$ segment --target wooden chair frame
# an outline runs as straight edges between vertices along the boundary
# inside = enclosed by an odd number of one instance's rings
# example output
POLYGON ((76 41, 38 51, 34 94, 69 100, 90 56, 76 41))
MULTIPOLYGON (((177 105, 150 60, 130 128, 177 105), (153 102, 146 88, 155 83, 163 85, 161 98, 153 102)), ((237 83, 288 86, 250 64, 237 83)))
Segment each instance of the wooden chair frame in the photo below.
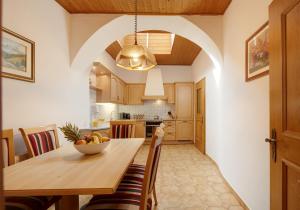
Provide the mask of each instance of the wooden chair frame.
POLYGON ((152 139, 146 165, 145 174, 143 184, 142 196, 141 205, 139 209, 140 210, 146 210, 147 208, 147 202, 149 198, 153 195, 155 203, 156 206, 157 204, 157 199, 155 187, 156 175, 158 167, 159 159, 160 159, 161 145, 163 137, 159 137, 155 134, 152 138, 152 139))
POLYGON ((13 129, 6 129, 1 132, 1 141, 7 141, 8 149, 8 164, 9 166, 15 164, 15 152, 13 136, 13 129))
POLYGON ((51 124, 51 125, 44 126, 31 128, 19 128, 28 151, 28 155, 31 157, 35 157, 34 152, 29 140, 28 135, 35 133, 43 132, 48 131, 53 131, 54 133, 55 138, 55 142, 56 148, 58 148, 60 147, 59 142, 57 130, 57 126, 55 124, 51 124))
POLYGON ((110 121, 110 137, 112 137, 113 136, 112 131, 113 133, 112 127, 116 125, 133 125, 133 130, 131 132, 131 136, 127 137, 130 138, 134 138, 135 136, 135 127, 137 122, 135 121, 137 120, 116 120, 114 121, 110 121))

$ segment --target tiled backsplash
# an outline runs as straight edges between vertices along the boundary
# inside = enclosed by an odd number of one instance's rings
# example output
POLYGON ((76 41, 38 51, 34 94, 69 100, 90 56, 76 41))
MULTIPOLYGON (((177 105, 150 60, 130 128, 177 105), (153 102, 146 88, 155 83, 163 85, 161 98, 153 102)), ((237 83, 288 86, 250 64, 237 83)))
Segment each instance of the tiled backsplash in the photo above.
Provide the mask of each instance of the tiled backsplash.
POLYGON ((151 119, 154 117, 153 116, 157 115, 161 118, 168 118, 168 111, 170 111, 174 112, 175 108, 176 107, 172 104, 169 104, 165 102, 167 101, 158 100, 156 101, 144 101, 146 102, 142 105, 119 105, 119 112, 131 113, 130 114, 132 115, 137 114, 143 114, 145 115, 145 119, 151 119))
POLYGON ((119 117, 119 113, 123 112, 131 114, 131 118, 134 114, 143 114, 145 115, 144 119, 151 119, 156 115, 163 119, 168 118, 168 111, 170 111, 174 112, 175 108, 174 104, 170 104, 166 103, 166 101, 159 100, 155 101, 147 101, 142 105, 122 105, 114 104, 110 103, 96 104, 96 96, 95 91, 91 90, 90 92, 91 112, 91 120, 98 118, 102 118, 106 121, 108 121, 112 118, 113 119, 118 119, 119 117))

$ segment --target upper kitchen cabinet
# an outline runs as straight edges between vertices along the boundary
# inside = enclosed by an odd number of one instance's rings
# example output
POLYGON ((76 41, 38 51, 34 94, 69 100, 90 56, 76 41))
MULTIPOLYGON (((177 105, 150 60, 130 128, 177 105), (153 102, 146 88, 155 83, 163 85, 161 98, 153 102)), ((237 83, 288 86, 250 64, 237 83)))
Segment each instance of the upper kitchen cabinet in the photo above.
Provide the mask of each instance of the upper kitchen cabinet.
POLYGON ((117 103, 123 104, 124 102, 124 95, 125 83, 121 80, 115 76, 113 75, 111 75, 111 101, 117 103))
POLYGON ((143 104, 143 102, 142 97, 144 96, 145 88, 145 84, 128 84, 128 104, 136 105, 137 104, 143 104))
POLYGON ((175 86, 175 99, 176 119, 179 120, 193 120, 193 102, 194 98, 193 96, 194 88, 194 84, 192 83, 176 83, 175 86))
POLYGON ((165 84, 164 85, 164 94, 167 98, 167 102, 173 104, 175 103, 175 85, 171 83, 167 83, 165 84))
POLYGON ((96 100, 97 103, 106 103, 106 102, 123 104, 124 102, 124 89, 126 88, 126 84, 121 80, 112 74, 106 74, 102 75, 98 75, 96 79, 96 86, 99 91, 97 91, 97 95, 96 100))

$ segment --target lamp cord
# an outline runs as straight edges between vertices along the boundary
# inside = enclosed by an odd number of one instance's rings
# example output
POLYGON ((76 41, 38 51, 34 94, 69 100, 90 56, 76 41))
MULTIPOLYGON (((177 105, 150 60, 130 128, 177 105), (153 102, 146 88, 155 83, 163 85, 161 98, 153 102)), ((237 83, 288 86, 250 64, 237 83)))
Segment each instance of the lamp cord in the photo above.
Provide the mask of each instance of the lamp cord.
POLYGON ((135 28, 135 45, 137 45, 137 0, 135 0, 135 19, 134 23, 135 25, 134 24, 135 28))

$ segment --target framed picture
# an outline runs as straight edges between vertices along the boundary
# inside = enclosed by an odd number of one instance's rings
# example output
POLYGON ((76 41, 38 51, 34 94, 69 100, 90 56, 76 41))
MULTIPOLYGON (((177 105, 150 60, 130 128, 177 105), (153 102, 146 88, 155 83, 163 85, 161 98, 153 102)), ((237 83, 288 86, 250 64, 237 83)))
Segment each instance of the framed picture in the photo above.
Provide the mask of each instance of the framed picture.
POLYGON ((22 36, 7 29, 2 27, 2 61, 1 76, 3 77, 31 82, 35 82, 35 43, 32 41, 22 36))
POLYGON ((246 82, 249 81, 253 80, 268 74, 269 72, 269 27, 268 22, 267 22, 253 34, 250 38, 246 40, 246 76, 245 78, 246 82))

